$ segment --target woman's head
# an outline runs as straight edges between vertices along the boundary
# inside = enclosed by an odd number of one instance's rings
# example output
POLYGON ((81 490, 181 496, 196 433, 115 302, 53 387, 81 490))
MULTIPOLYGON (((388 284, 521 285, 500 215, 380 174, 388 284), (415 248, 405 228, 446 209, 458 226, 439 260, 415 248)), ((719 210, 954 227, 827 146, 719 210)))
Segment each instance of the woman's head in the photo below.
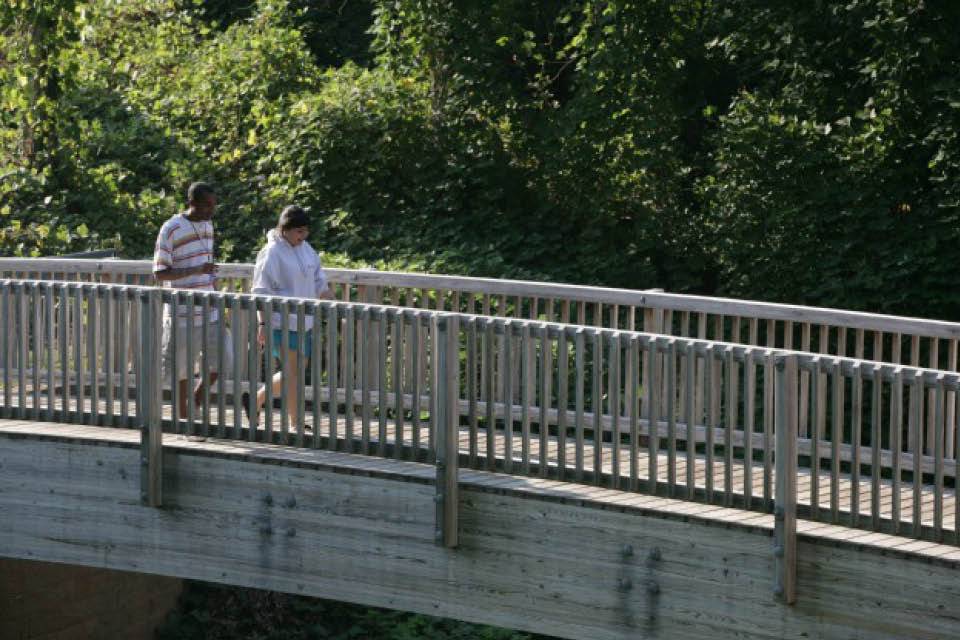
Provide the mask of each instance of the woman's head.
POLYGON ((302 207, 295 205, 289 205, 282 210, 277 227, 277 232, 293 246, 297 246, 305 240, 309 231, 309 217, 306 211, 302 207))

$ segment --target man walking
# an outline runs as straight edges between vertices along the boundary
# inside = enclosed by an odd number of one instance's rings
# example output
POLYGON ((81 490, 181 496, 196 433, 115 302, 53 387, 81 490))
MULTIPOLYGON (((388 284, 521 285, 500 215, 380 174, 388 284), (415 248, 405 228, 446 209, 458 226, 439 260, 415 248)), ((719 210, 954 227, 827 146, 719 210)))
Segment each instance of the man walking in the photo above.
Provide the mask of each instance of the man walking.
MULTIPOLYGON (((155 249, 153 269, 155 278, 168 288, 215 291, 217 267, 214 262, 214 229, 211 221, 216 208, 216 196, 212 186, 202 182, 193 182, 187 192, 188 210, 173 216, 163 224, 158 234, 155 249)), ((164 312, 162 347, 163 376, 165 380, 171 379, 175 371, 178 388, 178 414, 182 419, 188 416, 188 397, 198 406, 202 400, 204 385, 213 385, 219 375, 216 367, 221 349, 225 366, 229 370, 232 365, 232 354, 216 308, 211 307, 207 318, 203 317, 202 308, 198 305, 191 311, 187 304, 179 308, 174 319, 170 306, 166 304, 164 312), (189 384, 196 366, 202 359, 204 347, 211 370, 201 372, 201 378, 191 395, 189 384), (188 363, 187 322, 192 322, 194 329, 194 361, 188 363), (175 327, 177 340, 172 340, 175 327)))

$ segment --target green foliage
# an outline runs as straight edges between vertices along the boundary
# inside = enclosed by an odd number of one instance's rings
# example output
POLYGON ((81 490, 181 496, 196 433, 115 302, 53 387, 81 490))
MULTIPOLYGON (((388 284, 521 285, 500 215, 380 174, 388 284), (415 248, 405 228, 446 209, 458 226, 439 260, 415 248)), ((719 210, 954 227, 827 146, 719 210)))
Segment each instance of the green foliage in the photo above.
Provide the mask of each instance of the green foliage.
POLYGON ((463 623, 396 611, 368 608, 337 602, 248 589, 228 588, 190 581, 187 586, 178 609, 157 633, 158 640, 346 640, 376 638, 380 640, 411 640, 425 638, 442 640, 549 640, 544 636, 534 636, 493 627, 463 623))
POLYGON ((107 245, 135 258, 149 255, 157 226, 183 204, 183 189, 194 179, 211 180, 219 189, 220 260, 251 260, 283 205, 297 201, 314 211, 313 244, 364 263, 492 276, 535 278, 731 295, 953 318, 960 315, 951 269, 960 200, 960 43, 954 36, 960 5, 898 0, 799 3, 680 1, 363 0, 358 2, 145 0, 137 3, 11 0, 0 7, 1 87, 0 216, 10 220, 0 233, 0 249, 10 254, 48 254, 107 245))
POLYGON ((890 0, 880 2, 816 3, 802 9, 797 5, 757 8, 756 18, 715 43, 715 49, 729 61, 747 61, 759 71, 738 95, 715 136, 715 171, 702 183, 713 206, 725 291, 735 295, 942 317, 960 317, 960 300, 953 282, 952 249, 959 242, 956 137, 960 124, 960 84, 949 70, 960 58, 960 47, 950 34, 960 19, 959 9, 890 0))

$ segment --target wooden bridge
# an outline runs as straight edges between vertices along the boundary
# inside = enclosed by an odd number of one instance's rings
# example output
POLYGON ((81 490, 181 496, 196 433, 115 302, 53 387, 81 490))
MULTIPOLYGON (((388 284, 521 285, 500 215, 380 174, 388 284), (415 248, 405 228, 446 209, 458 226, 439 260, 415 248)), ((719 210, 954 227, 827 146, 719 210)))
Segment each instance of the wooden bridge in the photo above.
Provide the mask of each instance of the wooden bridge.
MULTIPOLYGON (((222 293, 200 293, 154 288, 147 262, 1 259, 0 264, 0 555, 222 582, 423 612, 570 638, 831 637, 960 637, 957 478, 957 352, 960 324, 823 309, 640 291, 374 271, 329 270, 337 300, 321 301, 250 296, 251 265, 221 265, 222 293), (174 417, 178 386, 159 367, 162 305, 219 310, 234 358, 204 364, 223 373, 184 420, 174 417), (281 367, 256 346, 257 313, 278 312, 302 328, 313 318, 312 352, 302 354, 297 398, 269 398, 259 419, 247 420, 241 398, 281 367)), ((210 332, 187 329, 187 354, 203 351, 210 332)))

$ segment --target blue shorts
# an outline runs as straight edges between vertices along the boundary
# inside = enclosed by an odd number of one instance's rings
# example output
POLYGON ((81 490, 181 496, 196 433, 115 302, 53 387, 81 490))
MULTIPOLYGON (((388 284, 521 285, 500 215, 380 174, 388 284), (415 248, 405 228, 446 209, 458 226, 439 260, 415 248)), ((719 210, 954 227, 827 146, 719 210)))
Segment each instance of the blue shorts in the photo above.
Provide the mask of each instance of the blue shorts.
MULTIPOLYGON (((307 331, 302 346, 301 343, 299 333, 290 329, 287 333, 288 339, 287 344, 289 350, 295 351, 301 348, 303 353, 309 355, 312 351, 312 330, 307 331)), ((273 356, 279 358, 280 352, 279 348, 282 342, 282 335, 283 333, 281 329, 273 329, 272 334, 272 350, 273 356)))

